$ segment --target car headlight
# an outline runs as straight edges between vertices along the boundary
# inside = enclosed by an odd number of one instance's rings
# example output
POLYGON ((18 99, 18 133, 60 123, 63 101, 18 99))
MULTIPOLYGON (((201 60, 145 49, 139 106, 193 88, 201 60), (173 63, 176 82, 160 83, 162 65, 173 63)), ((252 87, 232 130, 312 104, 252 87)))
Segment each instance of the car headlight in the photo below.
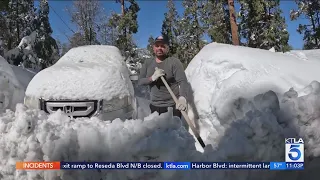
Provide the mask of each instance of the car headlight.
POLYGON ((32 109, 40 109, 40 102, 38 98, 33 97, 29 96, 25 96, 24 99, 24 104, 28 107, 32 109))
POLYGON ((127 96, 121 99, 119 98, 114 98, 108 101, 104 100, 103 99, 103 104, 102 109, 103 111, 108 112, 118 110, 126 107, 132 104, 132 98, 129 96, 127 96))

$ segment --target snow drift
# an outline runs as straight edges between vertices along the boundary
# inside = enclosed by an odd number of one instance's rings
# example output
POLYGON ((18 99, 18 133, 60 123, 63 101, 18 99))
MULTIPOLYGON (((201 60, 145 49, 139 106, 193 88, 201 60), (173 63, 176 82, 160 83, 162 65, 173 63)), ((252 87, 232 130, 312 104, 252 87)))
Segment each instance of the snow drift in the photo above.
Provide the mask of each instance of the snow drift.
POLYGON ((288 55, 275 53, 269 51, 215 44, 209 44, 191 62, 186 71, 193 93, 194 102, 190 107, 189 114, 197 117, 201 135, 207 145, 201 154, 194 145, 194 139, 183 126, 180 120, 172 117, 172 111, 161 115, 154 113, 140 120, 114 121, 102 121, 96 118, 70 119, 59 111, 49 116, 40 111, 29 109, 19 103, 15 112, 8 110, 0 116, 0 153, 1 157, 0 166, 1 179, 9 180, 30 179, 62 180, 103 179, 121 180, 126 179, 183 179, 248 180, 265 179, 280 180, 319 179, 320 133, 320 94, 319 72, 314 71, 320 67, 316 62, 303 61, 288 55), (140 171, 90 171, 15 171, 15 161, 97 161, 238 161, 284 161, 284 137, 303 137, 305 144, 306 170, 299 172, 282 172, 250 170, 237 170, 219 171, 215 170, 171 171, 158 170, 140 171), (296 73, 301 69, 307 71, 296 73))
POLYGON ((17 72, 13 70, 6 60, 1 56, 0 57, 0 112, 2 112, 6 109, 10 109, 14 110, 17 103, 19 103, 23 102, 25 87, 21 84, 17 78, 17 77, 15 73, 17 72))
POLYGON ((0 154, 2 159, 0 163, 0 177, 7 179, 23 180, 28 179, 54 179, 58 177, 62 179, 72 179, 76 180, 87 179, 133 179, 157 177, 163 179, 170 177, 173 173, 154 171, 145 172, 141 171, 69 171, 30 171, 28 172, 15 170, 15 162, 18 161, 86 161, 163 161, 172 160, 181 161, 188 157, 192 152, 196 153, 192 136, 181 126, 181 121, 168 113, 160 116, 153 114, 143 120, 130 120, 123 122, 119 119, 112 121, 102 121, 96 118, 89 119, 85 118, 73 120, 61 113, 60 111, 47 117, 43 112, 28 109, 24 106, 18 103, 16 112, 8 111, 0 116, 0 133, 4 135, 0 137, 0 154))
POLYGON ((315 49, 311 50, 293 50, 289 52, 286 52, 286 54, 291 55, 303 60, 310 61, 319 61, 320 59, 320 54, 318 49, 315 49))
POLYGON ((11 65, 11 67, 21 86, 23 87, 24 91, 27 89, 29 83, 32 79, 35 76, 36 72, 34 72, 28 69, 20 67, 21 66, 17 66, 11 65))
POLYGON ((304 97, 296 97, 297 93, 292 90, 286 92, 284 97, 279 99, 272 91, 258 96, 252 101, 245 100, 239 104, 238 109, 244 111, 249 110, 244 117, 233 122, 220 137, 219 141, 214 141, 213 145, 208 144, 203 153, 198 152, 195 147, 193 138, 182 125, 180 120, 172 117, 172 111, 161 115, 154 114, 150 115, 143 120, 128 120, 124 122, 117 120, 110 122, 94 118, 90 119, 85 118, 73 120, 66 116, 60 111, 49 116, 36 110, 27 109, 24 105, 18 104, 15 112, 9 111, 0 115, 0 153, 1 157, 0 166, 0 178, 6 180, 44 179, 49 180, 58 179, 69 180, 110 179, 114 180, 127 179, 203 179, 226 180, 242 179, 253 180, 258 178, 278 180, 291 179, 297 180, 302 179, 318 179, 319 157, 320 138, 319 136, 320 98, 319 94, 320 86, 319 82, 315 82, 308 88, 312 91, 304 97), (88 170, 81 171, 77 170, 55 171, 15 171, 15 161, 148 161, 284 161, 284 137, 301 137, 305 140, 306 152, 307 170, 299 172, 248 171, 244 170, 224 171, 209 170, 181 171, 174 171, 154 170, 144 171, 104 170, 100 171, 88 170), (252 104, 265 105, 262 107, 253 105, 249 108, 250 101, 252 104))
MULTIPOLYGON (((223 136, 226 126, 235 120, 241 118, 251 110, 250 104, 243 110, 237 108, 241 103, 245 103, 247 98, 252 98, 258 94, 272 91, 277 95, 281 95, 292 87, 296 90, 300 90, 315 80, 320 81, 320 61, 305 61, 286 54, 274 53, 269 51, 244 47, 213 43, 204 47, 195 57, 190 63, 186 70, 187 77, 192 88, 191 99, 194 103, 197 111, 194 115, 193 111, 190 107, 189 115, 193 117, 199 114, 200 118, 199 123, 201 134, 205 139, 212 138, 218 138, 218 134, 223 136)), ((263 104, 254 104, 257 106, 266 106, 263 104)))

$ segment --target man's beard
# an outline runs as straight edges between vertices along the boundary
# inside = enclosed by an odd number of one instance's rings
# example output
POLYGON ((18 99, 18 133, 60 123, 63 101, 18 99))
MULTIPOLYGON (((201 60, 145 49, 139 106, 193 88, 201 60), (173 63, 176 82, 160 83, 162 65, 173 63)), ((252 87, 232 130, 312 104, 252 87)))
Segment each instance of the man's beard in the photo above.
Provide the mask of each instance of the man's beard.
POLYGON ((168 56, 165 54, 161 54, 163 55, 157 55, 155 56, 160 59, 164 59, 168 56))
POLYGON ((156 52, 156 57, 160 59, 166 58, 167 57, 167 53, 163 51, 163 53, 162 51, 160 55, 159 56, 156 52))

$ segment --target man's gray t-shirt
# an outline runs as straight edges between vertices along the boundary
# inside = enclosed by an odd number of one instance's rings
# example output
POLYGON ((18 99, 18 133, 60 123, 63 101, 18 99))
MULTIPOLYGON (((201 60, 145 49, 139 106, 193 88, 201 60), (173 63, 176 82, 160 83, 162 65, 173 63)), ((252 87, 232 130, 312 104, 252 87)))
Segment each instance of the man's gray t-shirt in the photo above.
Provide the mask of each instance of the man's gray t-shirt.
POLYGON ((151 104, 155 106, 162 107, 167 107, 175 105, 175 103, 169 92, 165 86, 160 78, 153 82, 149 79, 155 71, 155 67, 157 67, 164 70, 165 76, 164 76, 167 82, 171 88, 176 97, 183 96, 187 99, 188 85, 187 79, 184 70, 183 66, 179 59, 172 57, 168 57, 160 63, 157 63, 155 59, 147 59, 144 63, 140 71, 139 79, 138 84, 141 85, 149 85, 151 90, 150 94, 151 104))

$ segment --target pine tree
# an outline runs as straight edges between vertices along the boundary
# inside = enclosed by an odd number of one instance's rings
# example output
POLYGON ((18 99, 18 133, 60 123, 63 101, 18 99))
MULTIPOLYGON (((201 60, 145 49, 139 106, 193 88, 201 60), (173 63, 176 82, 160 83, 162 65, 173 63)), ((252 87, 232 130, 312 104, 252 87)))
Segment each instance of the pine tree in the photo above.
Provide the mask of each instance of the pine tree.
POLYGON ((298 10, 291 10, 290 14, 291 16, 291 20, 295 20, 300 17, 303 16, 310 21, 310 24, 299 24, 299 26, 297 30, 300 34, 304 34, 304 49, 319 49, 320 47, 320 14, 319 16, 320 10, 320 3, 319 1, 311 0, 295 0, 298 5, 298 10))
POLYGON ((258 0, 254 1, 250 0, 239 0, 240 6, 240 31, 241 35, 246 41, 244 44, 250 47, 257 48, 265 49, 269 49, 273 47, 278 51, 285 51, 289 50, 288 40, 289 38, 289 34, 286 29, 285 19, 281 16, 280 1, 278 0, 270 1, 258 0))
POLYGON ((198 52, 202 49, 205 44, 203 40, 202 39, 204 33, 204 29, 199 19, 200 19, 201 3, 200 4, 198 0, 187 0, 183 1, 183 3, 184 8, 185 6, 184 14, 183 18, 180 20, 179 25, 179 29, 181 33, 178 37, 178 41, 179 45, 177 49, 177 56, 183 63, 186 68, 188 64, 198 52))
POLYGON ((35 45, 37 41, 37 30, 39 23, 37 16, 36 9, 34 6, 34 0, 9 0, 7 13, 5 17, 6 21, 7 35, 4 39, 4 43, 7 51, 4 54, 5 57, 10 64, 17 65, 21 65, 25 67, 30 68, 39 69, 39 59, 34 49, 35 45))
POLYGON ((0 25, 1 23, 0 30, 0 55, 3 56, 4 56, 4 54, 6 47, 5 41, 5 37, 8 37, 8 30, 6 22, 6 18, 8 11, 9 0, 2 0, 4 1, 0 1, 0 25))
POLYGON ((6 17, 5 15, 7 31, 7 35, 4 40, 8 50, 13 48, 17 46, 22 38, 31 34, 32 33, 31 28, 33 28, 29 26, 33 25, 35 14, 36 9, 34 7, 34 0, 9 0, 7 12, 6 17))
POLYGON ((11 36, 10 32, 15 33, 12 35, 17 35, 17 37, 12 38, 12 36, 5 37, 4 41, 9 49, 5 54, 5 56, 9 63, 16 65, 22 65, 28 68, 34 68, 39 70, 47 67, 53 64, 59 57, 59 50, 56 41, 51 36, 52 30, 50 26, 49 19, 49 6, 47 0, 41 0, 39 9, 38 13, 34 7, 34 1, 16 1, 10 0, 8 8, 8 14, 6 15, 8 32, 11 36), (13 18, 17 17, 17 12, 20 18, 19 20, 20 24, 13 23, 13 18), (20 11, 24 10, 22 14, 20 16, 20 11), (15 45, 12 47, 10 46, 15 45))
POLYGON ((59 58, 59 49, 57 43, 54 38, 51 37, 52 32, 53 32, 49 22, 49 9, 48 0, 41 0, 40 3, 40 8, 38 14, 38 23, 39 25, 37 29, 37 41, 35 45, 35 51, 38 57, 42 59, 41 66, 42 69, 50 66, 56 62, 59 58))
POLYGON ((178 13, 175 7, 173 0, 168 0, 167 7, 168 8, 168 12, 165 13, 165 18, 162 25, 162 29, 161 34, 162 34, 168 37, 169 41, 169 46, 170 52, 169 50, 169 55, 172 56, 176 55, 178 45, 177 40, 177 36, 179 36, 178 31, 178 22, 179 18, 178 13))
POLYGON ((155 53, 153 51, 153 45, 155 40, 152 35, 148 38, 148 42, 147 49, 150 53, 151 54, 155 53))
MULTIPOLYGON (((125 1, 129 3, 129 7, 124 6, 126 5, 124 0, 120 0, 122 14, 112 13, 111 19, 110 17, 109 21, 109 25, 112 29, 116 31, 115 36, 116 34, 115 46, 119 48, 125 57, 127 58, 135 56, 135 51, 134 51, 136 46, 135 42, 133 40, 133 34, 137 33, 138 29, 137 15, 140 10, 139 6, 135 0, 126 0, 128 1, 125 1)), ((118 2, 120 1, 115 1, 118 2)))
POLYGON ((204 3, 203 6, 201 13, 202 13, 202 21, 205 28, 206 32, 212 41, 219 43, 230 44, 232 44, 232 37, 231 30, 230 19, 227 1, 225 0, 208 0, 210 1, 204 3))

